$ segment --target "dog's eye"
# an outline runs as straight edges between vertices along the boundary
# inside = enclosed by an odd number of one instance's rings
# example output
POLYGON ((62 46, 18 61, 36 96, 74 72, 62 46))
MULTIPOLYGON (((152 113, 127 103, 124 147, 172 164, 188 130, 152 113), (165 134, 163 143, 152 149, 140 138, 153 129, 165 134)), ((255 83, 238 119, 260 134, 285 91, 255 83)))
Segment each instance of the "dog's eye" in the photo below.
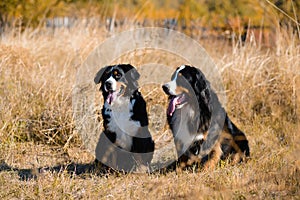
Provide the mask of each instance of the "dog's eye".
POLYGON ((117 71, 114 71, 113 74, 116 79, 117 79, 121 78, 121 74, 117 71))

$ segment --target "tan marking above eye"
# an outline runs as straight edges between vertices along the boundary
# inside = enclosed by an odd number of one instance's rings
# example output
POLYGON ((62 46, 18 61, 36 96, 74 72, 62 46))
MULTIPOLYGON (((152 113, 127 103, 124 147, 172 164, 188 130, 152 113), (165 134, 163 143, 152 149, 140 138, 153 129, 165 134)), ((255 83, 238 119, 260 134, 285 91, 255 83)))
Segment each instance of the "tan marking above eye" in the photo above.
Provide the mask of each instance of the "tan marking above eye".
POLYGON ((116 71, 113 71, 114 76, 115 75, 118 75, 118 71, 114 70, 116 71))

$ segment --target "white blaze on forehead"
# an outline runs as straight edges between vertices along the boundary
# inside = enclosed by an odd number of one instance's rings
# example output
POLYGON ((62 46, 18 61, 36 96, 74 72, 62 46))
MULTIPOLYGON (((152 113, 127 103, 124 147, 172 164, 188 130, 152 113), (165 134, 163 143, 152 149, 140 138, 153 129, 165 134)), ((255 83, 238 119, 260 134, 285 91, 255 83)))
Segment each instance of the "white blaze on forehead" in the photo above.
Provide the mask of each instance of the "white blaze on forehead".
POLYGON ((172 95, 174 95, 177 93, 175 92, 177 87, 176 80, 178 76, 179 72, 185 68, 185 65, 180 66, 176 71, 175 71, 173 79, 168 83, 169 87, 169 90, 172 95))
MULTIPOLYGON (((117 88, 117 83, 115 79, 111 76, 110 78, 105 81, 106 82, 110 82, 111 84, 111 88, 114 92, 117 88)), ((105 89, 107 90, 106 86, 105 89)))
POLYGON ((177 77, 179 72, 185 68, 185 65, 181 65, 176 71, 173 79, 172 80, 172 81, 176 81, 177 77))

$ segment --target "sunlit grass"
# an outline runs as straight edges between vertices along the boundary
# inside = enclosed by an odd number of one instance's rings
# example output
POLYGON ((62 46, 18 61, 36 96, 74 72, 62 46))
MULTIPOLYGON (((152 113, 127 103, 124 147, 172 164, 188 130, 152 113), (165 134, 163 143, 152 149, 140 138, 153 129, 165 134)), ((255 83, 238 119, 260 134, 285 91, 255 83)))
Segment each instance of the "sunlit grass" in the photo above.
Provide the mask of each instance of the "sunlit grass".
MULTIPOLYGON (((202 199, 215 198, 234 199, 255 198, 299 198, 299 129, 298 125, 300 113, 299 107, 300 85, 300 50, 299 41, 290 33, 285 30, 278 30, 276 45, 270 48, 263 48, 259 44, 248 42, 243 44, 204 40, 199 41, 213 58, 221 72, 226 91, 227 101, 226 108, 231 118, 246 134, 250 142, 251 158, 248 162, 232 166, 224 161, 213 171, 204 172, 184 171, 178 174, 174 171, 150 174, 132 174, 114 173, 105 175, 96 173, 97 169, 81 174, 74 174, 67 166, 79 166, 93 162, 94 158, 83 146, 79 136, 74 131, 74 125, 72 117, 72 93, 77 69, 91 51, 109 35, 104 29, 92 29, 79 26, 70 30, 59 29, 54 32, 36 31, 28 31, 18 34, 8 33, 3 36, 0 45, 0 160, 0 196, 7 199, 16 198, 66 199, 91 198, 124 198, 147 198, 156 199, 175 198, 202 199), (29 172, 28 180, 23 180, 20 174, 29 172)), ((180 65, 180 59, 169 59, 163 53, 155 53, 136 56, 134 52, 130 57, 119 58, 119 62, 130 62, 138 68, 146 62, 165 62, 169 65, 180 65)), ((149 108, 155 104, 165 105, 165 99, 160 89, 152 90, 146 87, 142 89, 149 108)), ((149 109, 150 120, 156 120, 156 109, 149 109)), ((163 133, 158 132, 155 136, 159 144, 164 145, 160 140, 163 133)), ((149 122, 160 127, 159 121, 149 122)))

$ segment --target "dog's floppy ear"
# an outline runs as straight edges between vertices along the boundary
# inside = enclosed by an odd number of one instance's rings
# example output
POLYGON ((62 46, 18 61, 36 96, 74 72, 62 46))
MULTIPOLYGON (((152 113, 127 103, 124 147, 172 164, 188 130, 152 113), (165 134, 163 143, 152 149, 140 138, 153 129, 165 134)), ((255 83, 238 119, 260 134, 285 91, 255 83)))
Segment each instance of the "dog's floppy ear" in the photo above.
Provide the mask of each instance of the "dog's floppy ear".
POLYGON ((103 75, 105 71, 108 67, 109 66, 104 66, 106 67, 101 68, 97 73, 94 79, 95 84, 99 84, 102 80, 103 75))
POLYGON ((199 69, 196 69, 195 72, 195 76, 196 76, 194 88, 197 93, 201 95, 201 98, 207 105, 210 101, 210 93, 209 89, 210 87, 209 83, 206 79, 204 75, 199 69))
POLYGON ((130 77, 132 80, 137 81, 139 79, 140 75, 136 69, 136 68, 129 64, 122 64, 124 65, 119 65, 119 67, 123 69, 127 77, 130 77))

